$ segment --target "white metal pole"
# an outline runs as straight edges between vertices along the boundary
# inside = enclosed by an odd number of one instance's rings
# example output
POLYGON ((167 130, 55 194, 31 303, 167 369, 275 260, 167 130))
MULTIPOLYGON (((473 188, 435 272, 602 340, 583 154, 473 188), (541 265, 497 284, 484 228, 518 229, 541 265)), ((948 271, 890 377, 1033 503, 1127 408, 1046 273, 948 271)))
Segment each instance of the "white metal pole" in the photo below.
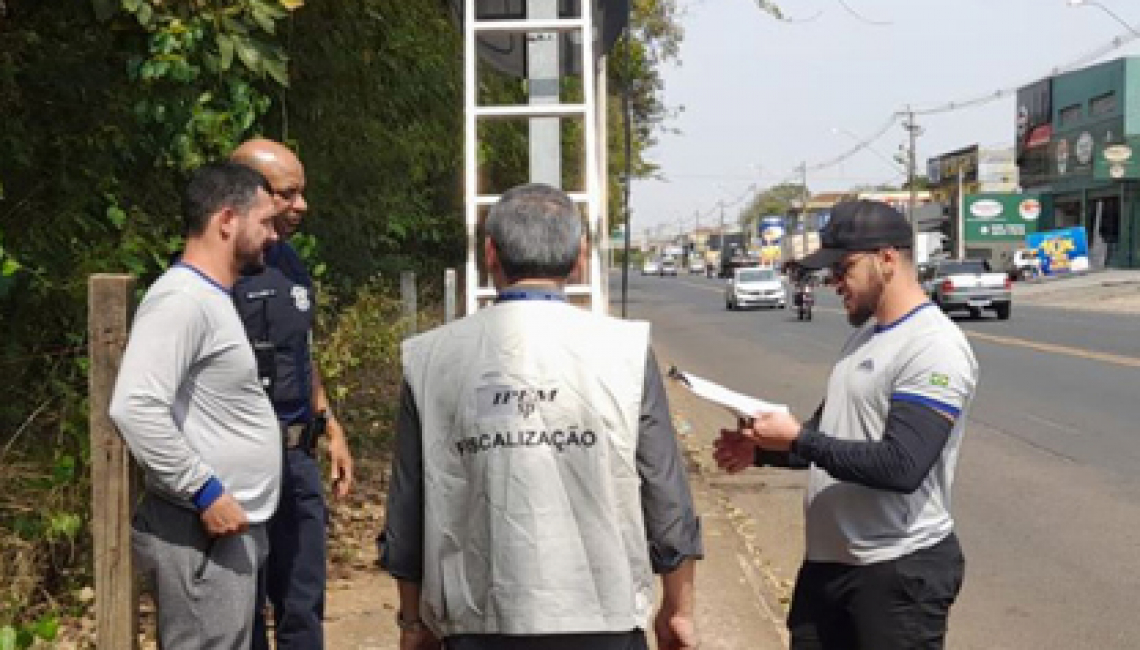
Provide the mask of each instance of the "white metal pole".
POLYGON ((479 286, 478 268, 476 260, 478 209, 477 201, 478 191, 477 127, 476 110, 477 101, 476 56, 476 21, 475 0, 465 0, 464 38, 465 90, 464 97, 465 115, 465 212, 468 248, 465 281, 466 290, 465 301, 467 315, 473 314, 477 309, 478 303, 477 293, 479 286))
MULTIPOLYGON (((531 32, 526 34, 527 43, 526 52, 528 77, 527 84, 530 105, 557 105, 560 100, 560 87, 559 34, 555 32, 531 32)), ((561 172, 560 119, 556 117, 531 117, 529 121, 530 181, 562 188, 561 172)), ((527 0, 527 20, 548 20, 558 18, 557 0, 527 0)))
POLYGON ((598 107, 597 89, 595 83, 598 61, 595 55, 595 2, 582 2, 581 9, 584 26, 581 33, 582 66, 585 113, 584 121, 585 135, 587 215, 591 240, 589 279, 592 308, 595 313, 604 313, 607 307, 603 298, 603 287, 602 266, 599 239, 605 235, 601 231, 600 207, 599 202, 601 176, 598 135, 595 120, 598 107))

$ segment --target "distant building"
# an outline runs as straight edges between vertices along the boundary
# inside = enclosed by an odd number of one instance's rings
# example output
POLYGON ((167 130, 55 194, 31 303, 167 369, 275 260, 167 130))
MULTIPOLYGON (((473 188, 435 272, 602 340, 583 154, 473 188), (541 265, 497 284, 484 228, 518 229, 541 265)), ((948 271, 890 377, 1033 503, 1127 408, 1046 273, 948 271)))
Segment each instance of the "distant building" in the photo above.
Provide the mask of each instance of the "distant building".
POLYGON ((1038 230, 1072 227, 1085 227, 1092 266, 1140 268, 1140 87, 1140 57, 1124 57, 1082 69, 1045 78, 1018 90, 1016 119, 1016 157, 1022 188, 1040 193, 1044 208, 1038 230))
MULTIPOLYGON (((982 148, 975 144, 927 159, 927 177, 934 204, 938 206, 938 210, 920 211, 916 216, 919 231, 939 230, 946 235, 949 251, 957 250, 958 237, 957 220, 960 190, 965 196, 982 193, 1011 193, 1020 191, 1015 148, 982 148)), ((967 257, 985 259, 1002 266, 1012 255, 1013 250, 1024 246, 1024 242, 992 241, 967 241, 964 248, 967 257)))

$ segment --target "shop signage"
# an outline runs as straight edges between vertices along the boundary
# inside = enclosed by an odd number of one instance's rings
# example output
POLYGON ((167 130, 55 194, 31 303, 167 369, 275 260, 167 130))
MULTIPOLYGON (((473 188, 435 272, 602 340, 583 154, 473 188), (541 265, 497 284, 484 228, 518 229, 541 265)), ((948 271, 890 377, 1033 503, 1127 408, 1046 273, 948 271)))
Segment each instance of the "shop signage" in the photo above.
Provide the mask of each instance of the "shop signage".
POLYGON ((1041 262, 1041 270, 1046 275, 1052 275, 1089 270, 1089 255, 1086 231, 1082 226, 1070 228, 1032 233, 1026 238, 1028 247, 1036 253, 1041 262))
POLYGON ((1131 180, 1140 179, 1140 138, 1128 138, 1126 143, 1115 144, 1104 147, 1095 157, 1093 175, 1096 180, 1131 180))
MULTIPOLYGON (((1102 159, 1104 151, 1122 143, 1120 135, 1124 131, 1121 119, 1113 118, 1089 127, 1057 134, 1053 144, 1055 178, 1063 178, 1094 177, 1096 168, 1102 159)), ((1104 179, 1110 178, 1106 167, 1104 179)))
POLYGON ((1042 213, 1042 204, 1037 196, 1025 194, 1003 193, 986 193, 984 194, 967 194, 964 201, 966 243, 978 244, 1022 241, 1031 233, 1035 232, 1042 213))

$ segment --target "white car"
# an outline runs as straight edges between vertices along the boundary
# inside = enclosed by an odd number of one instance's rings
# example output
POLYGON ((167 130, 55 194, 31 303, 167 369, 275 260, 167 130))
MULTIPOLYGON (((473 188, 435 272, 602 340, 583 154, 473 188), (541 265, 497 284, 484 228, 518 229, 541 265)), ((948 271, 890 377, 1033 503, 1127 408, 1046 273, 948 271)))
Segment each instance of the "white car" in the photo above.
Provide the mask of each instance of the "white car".
POLYGON ((787 289, 778 272, 771 267, 739 267, 733 270, 733 275, 728 281, 726 287, 726 309, 731 310, 749 307, 758 307, 787 308, 787 289))
POLYGON ((658 275, 660 272, 660 268, 656 260, 652 259, 646 259, 643 263, 641 271, 642 275, 658 275))
POLYGON ((699 259, 691 259, 689 266, 689 274, 705 274, 705 264, 703 260, 699 259))
POLYGON ((677 276, 678 272, 676 260, 671 259, 662 259, 659 265, 661 276, 671 275, 672 276, 677 276))

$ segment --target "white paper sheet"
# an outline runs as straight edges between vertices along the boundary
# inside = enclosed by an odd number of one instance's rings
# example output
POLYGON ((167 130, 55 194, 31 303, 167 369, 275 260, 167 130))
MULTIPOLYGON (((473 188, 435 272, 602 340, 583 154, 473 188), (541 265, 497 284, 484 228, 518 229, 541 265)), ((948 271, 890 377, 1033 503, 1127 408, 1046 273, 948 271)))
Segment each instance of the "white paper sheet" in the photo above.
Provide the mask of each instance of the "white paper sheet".
POLYGON ((788 413, 788 406, 769 402, 760 399, 742 394, 710 381, 673 367, 668 371, 668 376, 677 380, 697 396, 725 407, 739 417, 751 418, 760 413, 779 412, 788 413))

